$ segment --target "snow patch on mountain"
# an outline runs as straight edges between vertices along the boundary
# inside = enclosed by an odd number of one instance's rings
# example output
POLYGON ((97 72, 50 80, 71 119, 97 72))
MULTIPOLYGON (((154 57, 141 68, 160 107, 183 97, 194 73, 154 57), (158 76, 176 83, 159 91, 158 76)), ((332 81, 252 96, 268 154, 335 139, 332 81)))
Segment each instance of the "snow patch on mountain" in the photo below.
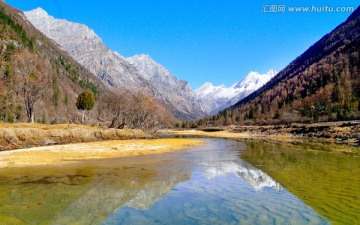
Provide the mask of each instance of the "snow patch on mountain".
POLYGON ((277 73, 276 71, 271 69, 265 74, 259 74, 261 73, 251 71, 243 80, 238 82, 234 84, 230 87, 226 87, 225 85, 215 86, 208 82, 203 85, 194 91, 195 94, 202 108, 207 114, 211 115, 215 114, 224 109, 236 103, 250 94, 260 88, 273 78, 277 73))

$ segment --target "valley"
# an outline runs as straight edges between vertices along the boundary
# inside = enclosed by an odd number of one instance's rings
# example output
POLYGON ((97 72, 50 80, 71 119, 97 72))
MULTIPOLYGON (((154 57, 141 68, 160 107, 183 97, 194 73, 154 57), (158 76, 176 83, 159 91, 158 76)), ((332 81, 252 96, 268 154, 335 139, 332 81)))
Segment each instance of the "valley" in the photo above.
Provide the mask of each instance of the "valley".
POLYGON ((236 83, 231 88, 225 88, 224 86, 214 87, 208 83, 193 91, 188 82, 183 80, 178 80, 173 74, 160 64, 153 60, 150 55, 142 54, 135 55, 127 58, 112 50, 107 48, 100 38, 95 32, 85 25, 54 18, 41 8, 25 12, 25 16, 32 24, 49 38, 56 42, 62 50, 66 51, 80 64, 90 71, 111 89, 120 90, 125 89, 132 92, 143 92, 147 95, 155 99, 161 104, 165 105, 167 109, 181 119, 198 119, 207 115, 213 115, 237 102, 261 87, 277 74, 273 69, 262 75, 256 72, 250 72, 243 80, 236 83))
MULTIPOLYGON (((270 136, 293 135, 344 142, 348 139, 359 144, 358 131, 353 129, 349 134, 338 134, 327 123, 359 119, 359 98, 356 86, 359 82, 357 62, 358 58, 357 39, 358 33, 358 10, 346 21, 311 47, 279 73, 271 69, 266 73, 251 72, 242 80, 229 87, 224 85, 216 86, 208 82, 193 91, 188 82, 176 78, 170 71, 146 54, 140 54, 126 58, 106 46, 95 32, 86 25, 52 17, 43 9, 39 8, 23 13, 3 3, 3 18, 8 18, 7 14, 12 15, 2 23, 11 28, 6 30, 10 38, 16 39, 20 36, 22 44, 17 41, 10 42, 3 53, 4 58, 2 62, 5 76, 1 80, 2 107, 0 111, 2 121, 19 123, 28 120, 44 124, 85 123, 103 129, 125 128, 146 130, 152 132, 165 128, 197 128, 203 130, 213 126, 242 132, 270 136), (29 66, 17 59, 42 55, 53 63, 44 68, 40 64, 47 65, 39 59, 40 73, 49 73, 43 78, 35 78, 45 86, 41 89, 42 96, 34 96, 31 105, 25 103, 26 115, 22 104, 16 104, 25 98, 17 94, 21 89, 18 77, 27 75, 15 67, 29 66), (81 112, 75 107, 76 95, 81 90, 89 89, 94 95, 95 104, 90 110, 81 112), (306 123, 321 123, 324 129, 314 128, 306 123), (34 55, 26 53, 28 49, 37 53, 34 55), (53 69, 57 71, 56 75, 49 75, 53 69), (323 129, 332 130, 324 134, 323 129), (15 84, 12 90, 8 84, 15 84), (46 98, 43 94, 49 94, 50 98, 46 98), (25 24, 17 27, 16 23, 25 24), (334 62, 339 55, 340 60, 334 62), (347 35, 341 35, 346 31, 347 35)), ((18 137, 12 137, 3 143, 11 146, 2 148, 12 148, 10 142, 18 137)), ((48 141, 55 143, 66 143, 66 141, 48 141)), ((9 40, 1 39, 5 44, 9 40)), ((35 145, 41 145, 38 140, 35 145)))
MULTIPOLYGON (((24 13, 13 8, 5 3, 0 3, 4 6, 2 13, 5 36, 1 40, 5 46, 1 63, 4 75, 1 79, 1 102, 0 117, 3 122, 17 123, 27 121, 45 124, 83 123, 104 129, 124 128, 146 130, 152 132, 165 128, 193 128, 206 129, 210 127, 238 127, 242 131, 250 133, 260 133, 267 136, 278 133, 278 126, 283 127, 282 132, 320 139, 345 140, 345 135, 338 135, 333 131, 326 133, 305 124, 319 123, 331 130, 326 123, 359 119, 359 95, 357 87, 359 83, 358 62, 359 9, 355 10, 349 19, 322 38, 280 72, 271 69, 266 73, 251 72, 242 80, 229 87, 224 85, 216 86, 208 82, 193 91, 188 82, 177 78, 168 70, 149 55, 140 54, 125 58, 120 54, 108 48, 94 31, 86 25, 55 18, 40 7, 24 13), (86 110, 78 107, 76 101, 82 90, 90 90, 94 97, 94 104, 86 110), (37 92, 20 96, 20 92, 29 93, 33 89, 37 92), (36 68, 26 62, 31 59, 37 59, 32 62, 36 68), (42 74, 32 78, 26 71, 32 74, 42 74), (289 128, 302 127, 294 130, 289 128), (24 99, 26 104, 20 104, 24 99)), ((355 128, 348 139, 358 143, 358 132, 355 128)))
MULTIPOLYGON (((310 23, 296 24, 286 28, 287 20, 294 22, 291 12, 267 14, 240 1, 227 3, 170 2, 109 2, 101 4, 90 1, 84 5, 80 2, 45 2, 33 8, 34 2, 20 2, 22 10, 0 0, 0 224, 85 224, 345 224, 355 224, 359 221, 360 115, 360 7, 356 8, 347 19, 324 35, 309 29, 309 24, 324 26, 318 18, 310 23), (305 43, 308 49, 288 63, 289 57, 302 47, 305 43), (60 5, 76 17, 62 16, 60 5), (319 34, 323 36, 309 47, 307 42, 319 34), (282 23, 286 32, 278 29, 282 23), (200 88, 192 89, 194 83, 200 88), (111 34, 104 32, 105 26, 111 34)), ((314 18, 315 12, 305 18, 314 18)))

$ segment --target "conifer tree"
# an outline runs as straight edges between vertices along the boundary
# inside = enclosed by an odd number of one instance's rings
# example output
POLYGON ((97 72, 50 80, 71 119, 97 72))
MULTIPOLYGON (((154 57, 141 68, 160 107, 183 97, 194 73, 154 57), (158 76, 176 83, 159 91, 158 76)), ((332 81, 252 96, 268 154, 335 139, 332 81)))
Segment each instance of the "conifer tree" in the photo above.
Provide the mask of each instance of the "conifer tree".
POLYGON ((86 90, 78 96, 76 103, 77 109, 82 111, 82 123, 84 123, 85 117, 85 111, 87 110, 91 110, 93 107, 95 102, 94 97, 94 95, 92 91, 86 90))

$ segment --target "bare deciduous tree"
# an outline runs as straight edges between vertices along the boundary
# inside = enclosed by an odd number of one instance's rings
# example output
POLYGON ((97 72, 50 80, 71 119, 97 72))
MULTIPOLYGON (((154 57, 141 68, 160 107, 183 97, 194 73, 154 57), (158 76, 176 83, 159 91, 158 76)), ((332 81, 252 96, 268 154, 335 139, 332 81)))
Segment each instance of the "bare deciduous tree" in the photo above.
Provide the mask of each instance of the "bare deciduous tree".
POLYGON ((134 95, 132 99, 133 105, 131 109, 130 128, 139 129, 149 129, 156 130, 164 124, 167 118, 165 117, 167 117, 165 112, 161 112, 159 107, 158 106, 153 100, 146 96, 141 94, 137 94, 139 95, 134 95))
POLYGON ((34 106, 37 101, 43 98, 50 84, 49 76, 51 67, 48 61, 42 59, 34 53, 29 52, 25 51, 17 54, 14 56, 12 62, 14 70, 14 80, 13 87, 16 93, 22 97, 24 101, 26 112, 29 122, 34 123, 34 106))
POLYGON ((102 101, 101 99, 102 105, 98 107, 106 108, 108 113, 107 118, 110 118, 111 122, 110 123, 109 128, 117 128, 122 129, 127 123, 127 119, 129 116, 131 109, 132 106, 133 108, 133 104, 130 96, 132 95, 129 91, 125 91, 121 93, 115 93, 111 95, 107 95, 103 96, 102 101))
MULTIPOLYGON (((124 91, 123 93, 119 93, 111 95, 107 95, 103 96, 101 100, 100 109, 105 109, 102 112, 106 111, 107 115, 104 116, 109 120, 109 128, 116 128, 120 129, 126 126, 133 129, 147 129, 156 130, 165 125, 165 123, 170 121, 171 119, 168 114, 159 107, 153 100, 148 97, 144 95, 139 93, 135 94, 129 91, 124 91)), ((100 119, 103 121, 105 119, 100 119)))

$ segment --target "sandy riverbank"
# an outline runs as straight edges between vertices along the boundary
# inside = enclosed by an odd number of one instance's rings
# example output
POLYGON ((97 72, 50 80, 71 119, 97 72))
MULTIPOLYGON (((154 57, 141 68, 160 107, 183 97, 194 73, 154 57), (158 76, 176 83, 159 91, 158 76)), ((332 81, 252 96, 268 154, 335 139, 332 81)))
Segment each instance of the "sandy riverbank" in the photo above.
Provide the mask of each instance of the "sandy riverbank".
POLYGON ((63 164, 67 164, 85 160, 102 159, 124 157, 131 156, 157 154, 185 149, 202 145, 204 141, 192 139, 157 139, 153 140, 126 140, 108 141, 85 143, 62 145, 39 147, 9 151, 0 152, 0 168, 20 167, 41 166, 63 164))

